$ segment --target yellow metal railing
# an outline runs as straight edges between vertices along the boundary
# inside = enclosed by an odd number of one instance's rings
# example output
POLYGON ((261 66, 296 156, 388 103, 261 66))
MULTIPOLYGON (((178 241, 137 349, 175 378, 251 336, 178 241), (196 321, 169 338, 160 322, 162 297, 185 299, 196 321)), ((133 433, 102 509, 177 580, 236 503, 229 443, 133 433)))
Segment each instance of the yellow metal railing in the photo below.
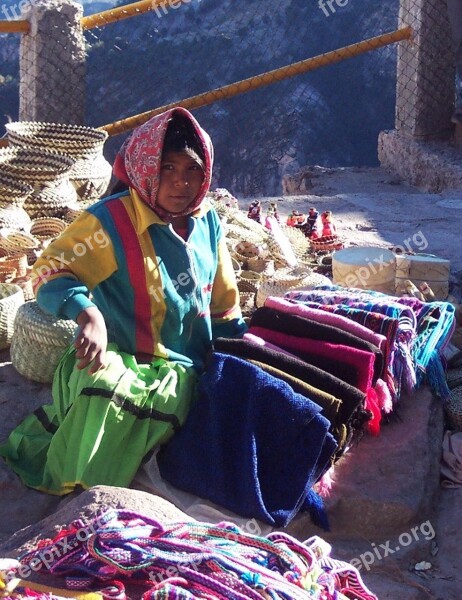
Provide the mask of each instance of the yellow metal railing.
POLYGON ((6 21, 0 21, 0 33, 28 33, 30 30, 30 25, 28 21, 24 20, 10 20, 6 21))
MULTIPOLYGON (((140 1, 90 15, 81 18, 81 23, 82 29, 87 30, 100 27, 132 17, 137 16, 152 11, 162 11, 166 13, 170 5, 164 0, 140 0, 140 1)), ((30 30, 30 23, 26 20, 9 20, 7 21, 0 21, 0 33, 28 33, 30 30)), ((182 4, 190 2, 190 0, 175 0, 175 9, 182 4)))
MULTIPOLYGON (((179 106, 192 110, 250 91, 338 62, 403 40, 409 40, 412 36, 412 30, 409 26, 395 31, 387 33, 313 57, 243 80, 188 98, 136 115, 101 126, 100 129, 107 131, 111 136, 118 135, 129 131, 142 124, 154 116, 169 109, 179 106)), ((9 142, 5 139, 0 139, 0 147, 7 146, 9 142)), ((159 5, 163 0, 156 0, 159 5)), ((143 0, 140 4, 147 4, 143 0)))
MULTIPOLYGON (((102 27, 108 24, 145 13, 150 11, 163 10, 166 12, 169 5, 165 0, 141 0, 141 1, 119 7, 84 17, 81 20, 82 29, 86 30, 98 27, 102 27)), ((190 0, 175 0, 175 9, 181 4, 190 2, 190 0)))
POLYGON ((174 107, 180 106, 190 109, 196 109, 210 104, 217 101, 227 99, 242 93, 257 89, 282 80, 368 52, 402 40, 410 39, 412 35, 412 30, 409 26, 395 31, 384 34, 335 50, 310 58, 237 82, 176 102, 130 117, 99 127, 112 135, 118 135, 126 132, 142 124, 154 116, 174 107))

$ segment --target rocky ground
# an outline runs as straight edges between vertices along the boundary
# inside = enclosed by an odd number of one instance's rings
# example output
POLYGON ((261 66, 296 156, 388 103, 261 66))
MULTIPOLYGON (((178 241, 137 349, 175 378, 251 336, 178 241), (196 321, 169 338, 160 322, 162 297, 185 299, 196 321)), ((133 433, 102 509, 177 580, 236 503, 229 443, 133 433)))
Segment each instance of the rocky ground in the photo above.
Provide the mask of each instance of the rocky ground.
MULTIPOLYGON (((380 438, 366 438, 339 463, 332 495, 327 504, 332 530, 328 535, 316 530, 302 517, 292 523, 288 530, 302 540, 315 532, 332 542, 334 556, 348 560, 356 559, 367 584, 383 600, 451 599, 458 600, 462 597, 462 529, 461 524, 462 490, 442 490, 439 485, 438 465, 444 421, 442 407, 425 388, 402 402, 399 418, 384 427, 380 438), (425 570, 418 571, 420 563, 428 563, 425 570)), ((460 281, 462 273, 462 258, 460 250, 460 220, 462 208, 461 191, 428 194, 406 185, 380 169, 327 169, 312 166, 303 177, 303 195, 290 195, 277 198, 280 214, 284 217, 294 208, 304 211, 313 204, 319 211, 332 209, 339 232, 353 245, 377 245, 383 247, 410 244, 418 251, 430 252, 451 261, 451 292, 460 299, 460 281)), ((101 487, 61 500, 24 488, 13 473, 0 460, 0 556, 12 555, 40 534, 51 535, 56 528, 80 516, 88 517, 96 508, 103 506, 130 507, 150 515, 165 518, 178 518, 182 514, 170 504, 144 492, 101 487)), ((8 350, 0 354, 0 444, 11 430, 30 411, 51 399, 50 387, 25 380, 16 372, 9 359, 8 350)), ((240 199, 240 208, 247 209, 247 200, 240 199)), ((261 200, 265 208, 272 199, 265 198, 261 200)))

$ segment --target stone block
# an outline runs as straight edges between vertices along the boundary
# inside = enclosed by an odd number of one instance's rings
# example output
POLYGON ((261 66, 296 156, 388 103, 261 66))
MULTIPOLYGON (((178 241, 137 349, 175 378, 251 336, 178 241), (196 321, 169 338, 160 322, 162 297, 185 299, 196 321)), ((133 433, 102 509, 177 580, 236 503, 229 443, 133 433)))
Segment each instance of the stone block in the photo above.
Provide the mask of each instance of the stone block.
POLYGON ((402 134, 395 130, 390 131, 383 131, 379 134, 378 145, 378 157, 382 167, 397 174, 411 184, 423 190, 434 193, 452 189, 458 190, 462 189, 462 148, 442 142, 423 142, 402 134))

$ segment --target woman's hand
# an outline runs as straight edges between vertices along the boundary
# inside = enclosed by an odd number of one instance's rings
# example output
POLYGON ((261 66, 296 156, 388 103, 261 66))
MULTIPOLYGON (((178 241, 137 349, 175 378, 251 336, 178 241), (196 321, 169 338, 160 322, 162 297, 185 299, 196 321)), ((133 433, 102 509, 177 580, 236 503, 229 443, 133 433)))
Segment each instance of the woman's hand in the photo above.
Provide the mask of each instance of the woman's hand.
POLYGON ((79 360, 76 366, 79 369, 83 369, 92 363, 88 373, 92 374, 106 366, 107 334, 107 328, 103 316, 97 307, 89 307, 81 312, 76 319, 79 326, 79 332, 73 346, 77 349, 76 356, 79 360))

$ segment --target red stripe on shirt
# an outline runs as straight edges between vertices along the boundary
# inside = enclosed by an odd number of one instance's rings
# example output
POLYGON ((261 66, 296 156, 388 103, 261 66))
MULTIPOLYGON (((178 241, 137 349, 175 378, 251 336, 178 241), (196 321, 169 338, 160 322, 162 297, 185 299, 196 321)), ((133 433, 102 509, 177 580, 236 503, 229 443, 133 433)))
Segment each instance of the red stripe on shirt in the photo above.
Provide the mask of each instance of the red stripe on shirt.
POLYGON ((213 319, 223 318, 228 316, 235 312, 237 309, 237 307, 235 306, 223 312, 217 313, 212 313, 212 315, 211 315, 213 319))
POLYGON ((52 277, 58 274, 60 275, 64 274, 68 274, 72 275, 74 279, 77 279, 74 273, 69 269, 54 269, 52 272, 51 269, 47 275, 41 275, 43 274, 38 275, 34 273, 32 276, 33 284, 33 290, 35 294, 39 286, 43 283, 47 283, 50 279, 52 277))
POLYGON ((145 274, 144 258, 137 234, 130 219, 129 215, 121 200, 116 202, 112 202, 107 205, 111 214, 120 237, 125 256, 129 278, 134 294, 135 335, 137 352, 153 353, 154 343, 151 326, 151 310, 149 294, 146 283, 145 274))

